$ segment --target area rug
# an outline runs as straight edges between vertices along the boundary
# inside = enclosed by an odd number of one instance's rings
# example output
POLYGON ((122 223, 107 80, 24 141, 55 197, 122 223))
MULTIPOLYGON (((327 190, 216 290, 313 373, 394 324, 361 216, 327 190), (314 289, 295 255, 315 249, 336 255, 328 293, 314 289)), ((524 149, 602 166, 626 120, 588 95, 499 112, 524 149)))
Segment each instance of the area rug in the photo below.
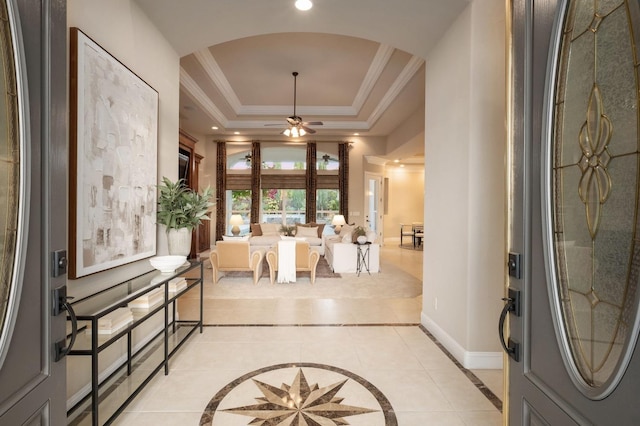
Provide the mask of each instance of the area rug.
POLYGON ((253 284, 251 275, 239 276, 237 273, 222 275, 215 286, 212 281, 212 269, 205 267, 205 276, 204 297, 216 299, 268 299, 279 298, 302 299, 347 299, 370 298, 375 299, 404 298, 413 298, 422 294, 422 282, 413 276, 394 265, 381 262, 380 272, 371 274, 363 273, 359 275, 353 273, 334 274, 332 278, 316 276, 315 285, 311 284, 308 274, 297 273, 296 283, 279 284, 279 283, 270 284, 268 269, 264 272, 257 285, 253 284))

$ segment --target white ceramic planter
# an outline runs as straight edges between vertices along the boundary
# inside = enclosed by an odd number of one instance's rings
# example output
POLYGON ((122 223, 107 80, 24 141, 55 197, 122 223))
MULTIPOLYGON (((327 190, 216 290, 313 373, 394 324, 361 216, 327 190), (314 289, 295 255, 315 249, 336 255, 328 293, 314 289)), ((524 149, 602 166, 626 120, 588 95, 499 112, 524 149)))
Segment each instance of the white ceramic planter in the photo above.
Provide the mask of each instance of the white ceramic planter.
POLYGON ((168 249, 170 255, 183 255, 188 257, 190 253, 191 249, 191 245, 192 231, 187 228, 181 228, 179 229, 170 229, 167 236, 168 240, 168 249))

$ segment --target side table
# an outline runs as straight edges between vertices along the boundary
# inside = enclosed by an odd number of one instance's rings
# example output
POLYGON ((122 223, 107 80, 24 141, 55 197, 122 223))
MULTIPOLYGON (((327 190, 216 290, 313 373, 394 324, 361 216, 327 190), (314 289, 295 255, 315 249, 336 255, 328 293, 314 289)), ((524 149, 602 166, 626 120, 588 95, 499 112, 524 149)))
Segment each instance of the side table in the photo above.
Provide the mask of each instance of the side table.
POLYGON ((356 242, 357 254, 357 261, 356 270, 358 277, 364 269, 370 276, 371 274, 369 268, 370 260, 369 258, 371 242, 367 242, 362 244, 356 242))

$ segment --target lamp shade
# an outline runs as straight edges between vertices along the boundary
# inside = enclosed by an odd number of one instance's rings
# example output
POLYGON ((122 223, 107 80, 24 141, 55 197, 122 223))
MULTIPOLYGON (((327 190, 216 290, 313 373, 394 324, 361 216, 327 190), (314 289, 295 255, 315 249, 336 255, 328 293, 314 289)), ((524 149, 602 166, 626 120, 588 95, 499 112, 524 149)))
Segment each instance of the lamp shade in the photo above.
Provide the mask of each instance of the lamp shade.
POLYGON ((334 225, 341 226, 346 224, 346 222, 344 216, 345 215, 334 215, 332 221, 332 225, 334 225))
POLYGON ((242 225, 244 222, 242 216, 240 215, 234 214, 236 215, 231 215, 229 222, 230 225, 232 225, 231 233, 235 236, 239 235, 240 231, 239 225, 242 225))
POLYGON ((334 225, 334 231, 336 234, 340 233, 342 226, 346 224, 346 219, 345 221, 344 215, 334 215, 331 223, 334 225))
POLYGON ((231 215, 230 220, 230 225, 239 226, 237 225, 242 225, 244 222, 241 215, 233 214, 235 215, 231 215))

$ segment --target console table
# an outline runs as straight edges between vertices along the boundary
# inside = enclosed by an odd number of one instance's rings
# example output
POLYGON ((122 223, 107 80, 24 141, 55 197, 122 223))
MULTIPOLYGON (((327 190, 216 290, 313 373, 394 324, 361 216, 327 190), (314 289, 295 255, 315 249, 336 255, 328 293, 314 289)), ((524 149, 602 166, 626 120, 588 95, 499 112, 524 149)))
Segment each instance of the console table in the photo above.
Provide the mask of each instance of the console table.
POLYGON ((116 284, 104 290, 71 303, 78 321, 78 333, 75 344, 68 355, 90 357, 91 373, 91 391, 66 413, 70 418, 82 411, 79 416, 88 415, 85 411, 90 411, 92 425, 111 424, 163 366, 166 376, 169 372, 169 359, 197 329, 202 333, 203 321, 203 261, 191 261, 176 270, 173 274, 165 275, 155 270, 116 284), (110 314, 125 312, 130 303, 152 295, 159 300, 147 309, 132 310, 132 319, 118 329, 106 334, 100 334, 100 319, 110 314), (190 319, 177 319, 177 302, 186 295, 199 298, 199 317, 190 319), (170 280, 183 277, 187 286, 171 291, 170 280), (118 354, 120 349, 123 353, 126 346, 126 356, 118 354), (99 363, 101 354, 105 354, 103 362, 99 363))

